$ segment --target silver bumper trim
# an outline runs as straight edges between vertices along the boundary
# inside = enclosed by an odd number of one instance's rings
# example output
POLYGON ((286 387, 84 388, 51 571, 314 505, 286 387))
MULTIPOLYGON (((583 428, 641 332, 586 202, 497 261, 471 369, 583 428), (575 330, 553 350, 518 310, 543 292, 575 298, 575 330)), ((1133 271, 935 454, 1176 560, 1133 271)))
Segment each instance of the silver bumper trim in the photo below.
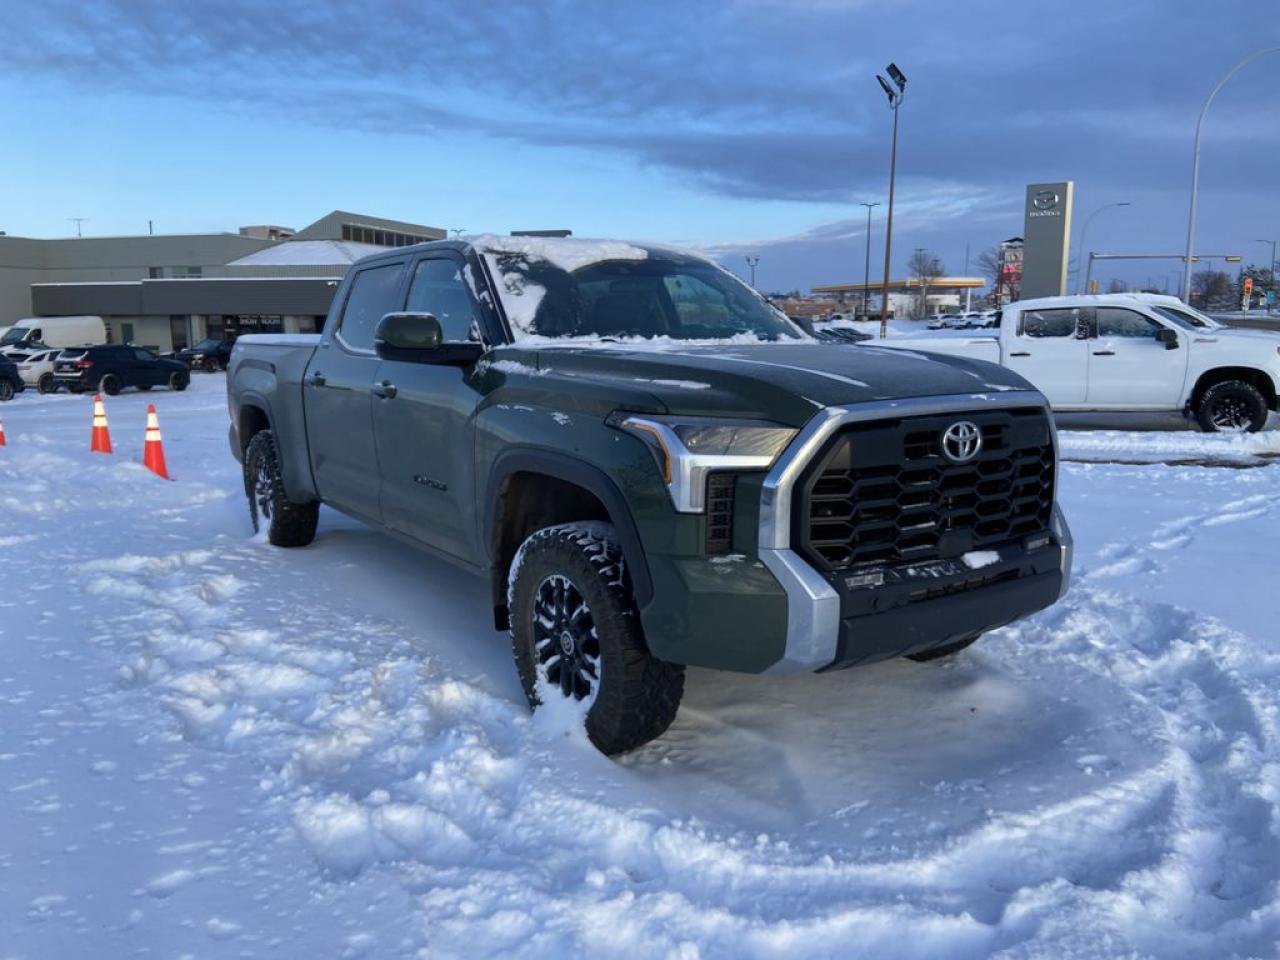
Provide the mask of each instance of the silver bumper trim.
MULTIPOLYGON (((1004 391, 991 394, 982 393, 912 398, 826 408, 810 419, 774 464, 763 483, 758 534, 758 556, 779 582, 787 595, 787 631, 784 655, 765 672, 776 675, 814 671, 833 663, 837 654, 840 600, 832 585, 791 547, 792 495, 799 476, 835 432, 856 422, 1029 406, 1041 407, 1053 423, 1046 399, 1037 391, 1004 391)), ((1069 530, 1056 503, 1053 515, 1053 532, 1066 542, 1063 556, 1064 586, 1070 570, 1071 546, 1069 530)), ((1057 433, 1051 429, 1056 459, 1057 433)))

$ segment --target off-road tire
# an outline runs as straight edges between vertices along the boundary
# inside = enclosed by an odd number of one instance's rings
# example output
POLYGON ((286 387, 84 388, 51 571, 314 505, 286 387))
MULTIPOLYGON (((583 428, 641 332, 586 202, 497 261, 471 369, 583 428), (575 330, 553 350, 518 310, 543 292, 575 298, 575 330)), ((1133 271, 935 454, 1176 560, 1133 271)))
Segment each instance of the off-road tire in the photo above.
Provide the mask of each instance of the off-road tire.
POLYGON ((49 394, 57 391, 57 385, 53 375, 50 371, 39 375, 36 385, 38 392, 42 394, 49 394))
POLYGON ((563 577, 572 583, 589 608, 599 655, 599 686, 586 717, 586 731, 593 744, 606 755, 622 754, 660 736, 674 720, 683 692, 685 667, 656 659, 647 650, 623 556, 611 524, 587 521, 547 527, 532 534, 518 550, 509 575, 508 601, 513 655, 528 702, 535 709, 540 705, 538 657, 535 646, 534 619, 538 588, 550 577, 563 577))
POLYGON ((1240 380, 1230 380, 1214 384, 1205 391, 1196 409, 1196 419, 1203 432, 1259 432, 1267 422, 1268 410, 1265 399, 1259 390, 1251 384, 1240 380), (1222 419, 1234 416, 1242 426, 1235 431, 1223 424, 1222 419))
POLYGON ((319 503, 315 501, 299 504, 287 499, 282 481, 277 450, 272 432, 264 429, 253 436, 245 452, 244 461, 244 481, 251 519, 255 534, 266 520, 268 540, 272 545, 289 548, 307 546, 314 540, 318 521, 319 503))
POLYGON ((185 391, 190 382, 190 376, 189 372, 181 371, 173 371, 168 378, 168 386, 170 390, 177 392, 185 391))
POLYGON ((109 396, 116 396, 121 392, 123 385, 121 378, 115 374, 108 373, 103 375, 100 381, 99 388, 100 392, 109 396))
POLYGON ((949 644, 912 654, 907 654, 907 659, 919 662, 926 662, 950 656, 972 645, 981 635, 977 634, 949 644))
POLYGON ((7 402, 15 396, 15 389, 12 383, 5 381, 0 381, 0 402, 7 402))

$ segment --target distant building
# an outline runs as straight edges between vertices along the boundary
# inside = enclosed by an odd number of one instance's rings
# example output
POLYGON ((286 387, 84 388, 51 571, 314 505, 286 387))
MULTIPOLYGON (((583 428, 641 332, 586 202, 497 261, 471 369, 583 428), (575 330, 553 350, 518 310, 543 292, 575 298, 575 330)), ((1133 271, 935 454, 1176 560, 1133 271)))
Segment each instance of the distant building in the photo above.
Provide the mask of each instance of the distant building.
POLYGON ((208 336, 234 336, 244 332, 307 332, 317 329, 343 276, 357 259, 382 249, 443 238, 447 233, 440 228, 336 210, 301 230, 267 225, 241 227, 240 232, 174 236, 92 237, 50 240, 0 236, 0 327, 26 316, 101 315, 113 342, 133 342, 163 350, 180 349, 208 336))
MULTIPOLYGON (((930 279, 925 296, 925 313, 955 312, 963 308, 968 309, 973 291, 982 289, 987 282, 981 277, 942 277, 930 279)), ((875 318, 881 317, 883 281, 865 284, 859 283, 824 285, 811 287, 812 293, 823 296, 847 306, 848 310, 875 318)), ((915 277, 889 280, 889 317, 910 317, 918 306, 921 293, 921 280, 915 277)))

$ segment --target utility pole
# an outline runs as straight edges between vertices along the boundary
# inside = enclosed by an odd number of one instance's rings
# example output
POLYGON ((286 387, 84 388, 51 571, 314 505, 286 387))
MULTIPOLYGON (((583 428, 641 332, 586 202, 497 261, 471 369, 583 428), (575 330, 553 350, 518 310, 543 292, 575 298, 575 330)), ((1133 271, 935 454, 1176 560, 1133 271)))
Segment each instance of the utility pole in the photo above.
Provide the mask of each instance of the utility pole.
POLYGON ((750 285, 755 290, 756 278, 756 268, 760 260, 760 256, 749 256, 744 258, 750 269, 750 285))
POLYGON ((89 218, 77 217, 67 218, 76 224, 77 233, 77 237, 82 237, 81 224, 89 218))
POLYGON ((872 209, 880 204, 879 202, 869 203, 864 202, 859 205, 865 206, 867 212, 865 242, 864 283, 862 293, 862 314, 864 318, 869 318, 868 300, 869 296, 869 262, 871 235, 871 219, 872 209))
MULTIPOLYGON (((1256 242, 1270 245, 1271 251, 1270 259, 1268 264, 1269 276, 1269 290, 1274 291, 1276 288, 1276 280, 1275 276, 1277 240, 1257 240, 1256 242)), ((1267 303, 1267 311, 1269 315, 1272 311, 1272 303, 1269 297, 1267 303)))
POLYGON ((886 226, 886 237, 880 337, 886 338, 889 310, 889 289, 891 261, 892 224, 896 174, 896 156, 899 110, 905 91, 906 77, 894 63, 890 63, 886 70, 893 82, 893 86, 882 76, 877 73, 876 78, 887 97, 893 114, 890 178, 886 226))

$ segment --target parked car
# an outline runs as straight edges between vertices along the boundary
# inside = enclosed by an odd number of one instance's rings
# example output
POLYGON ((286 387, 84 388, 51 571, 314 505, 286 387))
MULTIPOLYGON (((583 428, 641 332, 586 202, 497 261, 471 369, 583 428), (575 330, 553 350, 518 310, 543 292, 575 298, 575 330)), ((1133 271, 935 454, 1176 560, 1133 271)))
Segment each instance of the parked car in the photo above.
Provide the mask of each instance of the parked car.
POLYGON ((25 388, 25 384, 15 362, 0 354, 0 402, 6 402, 11 399, 25 388))
POLYGON ((1014 302, 1001 309, 996 332, 969 337, 890 339, 877 344, 987 360, 1015 370, 1042 391, 1057 411, 1175 411, 1194 418, 1204 431, 1254 432, 1264 427, 1269 411, 1277 410, 1277 390, 1280 385, 1280 335, 1266 331, 1222 327, 1198 315, 1184 304, 1126 294, 1042 298, 1014 302))
POLYGON ((190 348, 172 353, 172 358, 187 364, 190 369, 214 372, 226 369, 234 340, 210 338, 200 341, 190 348))
POLYGON ((149 350, 134 346, 103 345, 63 350, 54 367, 55 388, 64 386, 71 392, 97 391, 114 396, 123 389, 131 386, 146 391, 156 386, 166 386, 175 391, 185 390, 190 381, 190 371, 186 365, 178 361, 161 357, 149 350))
POLYGON ((55 317, 28 318, 19 320, 0 337, 0 351, 14 359, 25 358, 32 353, 55 347, 69 347, 103 343, 106 338, 105 324, 100 316, 65 316, 55 317))
POLYGON ((54 364, 62 349, 47 349, 29 354, 23 359, 16 361, 21 376, 26 386, 35 387, 43 394, 57 391, 54 379, 54 364))
POLYGON ((843 668, 902 655, 925 661, 958 652, 985 632, 1051 605, 1067 589, 1072 539, 1055 499, 1056 445, 1047 403, 1018 374, 981 361, 817 343, 729 272, 698 256, 662 247, 560 238, 484 237, 427 243, 377 254, 354 265, 338 290, 321 334, 240 336, 227 374, 231 452, 242 461, 250 516, 276 547, 303 547, 315 538, 321 501, 488 579, 495 628, 507 630, 529 704, 559 696, 580 702, 590 739, 607 754, 629 750, 663 733, 679 708, 686 665, 775 675, 843 668))

